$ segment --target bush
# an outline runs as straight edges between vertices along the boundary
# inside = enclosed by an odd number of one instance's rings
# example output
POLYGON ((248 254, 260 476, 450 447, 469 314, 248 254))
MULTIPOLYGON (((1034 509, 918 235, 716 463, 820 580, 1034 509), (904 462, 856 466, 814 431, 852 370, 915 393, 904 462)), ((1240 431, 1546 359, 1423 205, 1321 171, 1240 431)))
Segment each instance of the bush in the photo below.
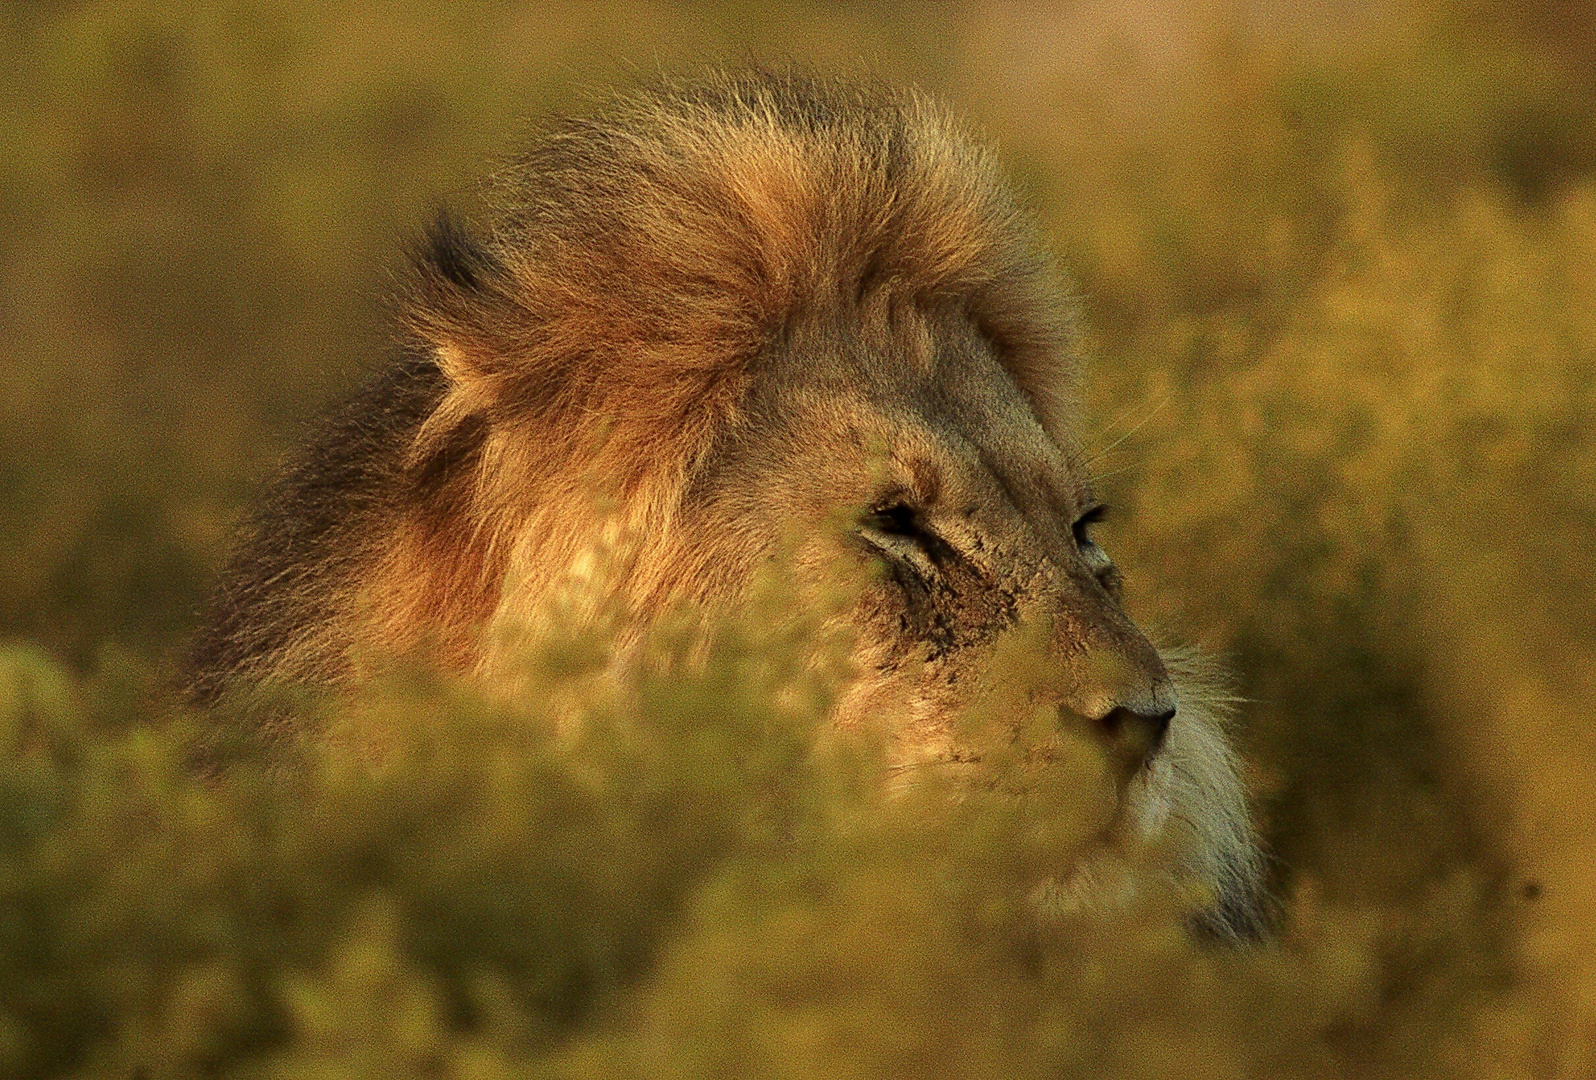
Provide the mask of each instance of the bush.
MULTIPOLYGON (((1182 921, 1197 897, 1146 888, 1123 908, 1038 906, 1037 891, 1088 828, 1087 785, 947 787, 933 780, 890 795, 868 738, 822 735, 830 685, 799 635, 772 641, 767 617, 759 635, 726 626, 699 668, 683 668, 683 645, 665 640, 629 686, 588 678, 603 641, 561 645, 530 666, 526 694, 497 700, 418 672, 352 700, 266 704, 316 724, 317 736, 270 752, 227 737, 237 723, 160 707, 130 669, 79 683, 33 648, 11 647, 0 658, 8 769, 0 795, 0 1068, 12 1076, 638 1075, 867 1076, 1163 1075, 1196 1062, 1218 1074, 1334 1075, 1337 1035, 1378 1011, 1379 963, 1415 978, 1436 978, 1436 958, 1403 956, 1414 940, 1362 910, 1304 909, 1287 943, 1244 952, 1200 948, 1182 921)), ((1425 906, 1434 943, 1465 933, 1479 896, 1465 881, 1425 906)), ((1486 993, 1494 976, 1440 961, 1453 993, 1486 993)))

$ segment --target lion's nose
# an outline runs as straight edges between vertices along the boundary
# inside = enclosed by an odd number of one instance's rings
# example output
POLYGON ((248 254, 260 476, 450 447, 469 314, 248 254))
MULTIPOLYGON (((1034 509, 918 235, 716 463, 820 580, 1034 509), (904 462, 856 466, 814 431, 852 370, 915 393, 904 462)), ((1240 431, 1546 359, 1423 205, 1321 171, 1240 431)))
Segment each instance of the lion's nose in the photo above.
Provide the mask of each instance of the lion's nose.
POLYGON ((1105 742, 1111 756, 1129 772, 1141 766, 1159 750, 1175 713, 1176 709, 1142 711, 1128 706, 1116 706, 1095 720, 1099 734, 1105 742))

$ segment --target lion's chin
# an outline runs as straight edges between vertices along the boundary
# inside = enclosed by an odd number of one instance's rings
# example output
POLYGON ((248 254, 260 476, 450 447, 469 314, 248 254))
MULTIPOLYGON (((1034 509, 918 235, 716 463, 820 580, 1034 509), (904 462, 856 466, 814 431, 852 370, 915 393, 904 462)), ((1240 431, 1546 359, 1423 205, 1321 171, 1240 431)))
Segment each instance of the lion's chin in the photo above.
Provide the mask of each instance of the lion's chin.
POLYGON ((1169 888, 1175 884, 1168 872, 1154 871, 1127 858, 1112 847, 1105 845, 1082 858, 1065 874, 1045 878, 1034 886, 1026 900, 1039 919, 1054 920, 1093 912, 1110 913, 1129 909, 1136 900, 1155 888, 1169 888))
POLYGON ((1113 811, 1102 828, 1067 870, 1043 879, 1032 890, 1027 901, 1040 918, 1058 918, 1090 912, 1108 913, 1129 909, 1139 898, 1180 889, 1180 875, 1173 870, 1167 849, 1166 833, 1172 809, 1169 793, 1169 763, 1161 753, 1136 772, 1114 802, 1113 811))

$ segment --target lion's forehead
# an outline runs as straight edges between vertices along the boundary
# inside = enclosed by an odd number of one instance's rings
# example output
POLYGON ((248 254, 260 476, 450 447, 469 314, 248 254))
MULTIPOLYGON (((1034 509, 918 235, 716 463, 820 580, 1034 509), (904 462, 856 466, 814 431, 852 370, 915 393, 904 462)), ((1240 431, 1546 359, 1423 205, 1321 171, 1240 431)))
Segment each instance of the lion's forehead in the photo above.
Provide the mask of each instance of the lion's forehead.
POLYGON ((1089 479, 1073 447, 1062 445, 1042 427, 1030 402, 1001 367, 988 357, 966 356, 958 365, 943 363, 923 373, 879 361, 853 365, 831 361, 824 372, 794 381, 765 413, 761 435, 777 450, 770 455, 772 465, 800 474, 836 493, 838 500, 872 501, 897 488, 926 504, 942 504, 961 512, 1006 505, 1024 513, 1047 510, 1062 514, 1083 508, 1091 497, 1089 479), (839 473, 849 474, 853 482, 839 484, 839 473))

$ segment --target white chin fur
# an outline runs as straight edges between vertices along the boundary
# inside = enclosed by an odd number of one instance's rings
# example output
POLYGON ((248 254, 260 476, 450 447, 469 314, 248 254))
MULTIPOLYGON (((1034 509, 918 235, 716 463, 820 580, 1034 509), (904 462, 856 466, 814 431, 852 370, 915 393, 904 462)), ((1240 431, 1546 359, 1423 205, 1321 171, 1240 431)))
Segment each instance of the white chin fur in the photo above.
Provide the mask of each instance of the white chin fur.
POLYGON ((1238 940, 1256 937, 1261 930, 1262 866, 1234 756, 1221 727, 1232 700, 1206 661, 1194 653, 1175 652, 1165 657, 1179 691, 1179 709, 1161 750, 1128 789, 1125 807, 1134 842, 1175 852, 1173 872, 1136 865, 1132 853, 1104 852, 1089 858, 1062 880, 1049 879, 1034 890, 1031 901, 1039 913, 1060 915, 1083 910, 1124 907, 1143 887, 1168 885, 1171 878, 1198 885, 1210 899, 1198 921, 1216 937, 1238 940))

